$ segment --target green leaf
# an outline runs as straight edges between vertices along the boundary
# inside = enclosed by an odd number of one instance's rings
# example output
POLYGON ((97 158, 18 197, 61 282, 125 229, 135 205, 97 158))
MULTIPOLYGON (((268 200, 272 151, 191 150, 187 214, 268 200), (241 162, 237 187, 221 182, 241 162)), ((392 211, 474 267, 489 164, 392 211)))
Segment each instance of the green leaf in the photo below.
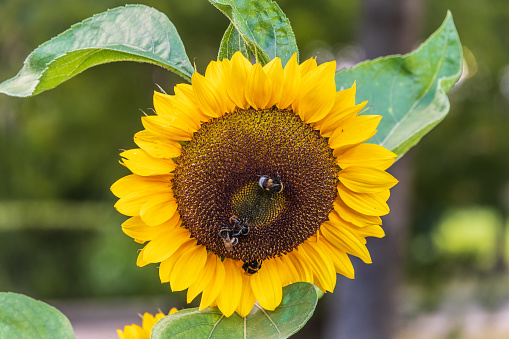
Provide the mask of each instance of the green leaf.
POLYGON ((215 338, 219 339, 228 338, 287 338, 302 328, 312 315, 317 303, 317 288, 312 284, 301 282, 283 287, 283 299, 281 304, 273 311, 264 310, 256 304, 250 314, 243 318, 235 313, 227 318, 221 313, 217 307, 210 307, 200 312, 197 308, 183 310, 164 318, 155 325, 152 331, 151 339, 183 338, 215 338))
POLYGON ((365 113, 383 116, 376 135, 368 142, 377 143, 396 153, 398 158, 402 156, 447 115, 450 105, 446 92, 450 89, 459 78, 462 72, 462 47, 450 11, 440 28, 435 32, 416 50, 403 56, 399 55, 384 57, 361 63, 351 69, 343 69, 336 73, 336 88, 349 88, 356 80, 357 88, 357 101, 368 100, 368 106, 372 105, 365 113))
POLYGON ((228 54, 239 50, 244 53, 241 49, 245 46, 256 58, 263 66, 275 57, 280 57, 284 66, 294 53, 298 53, 298 50, 294 34, 289 21, 278 5, 271 0, 209 0, 212 4, 227 16, 236 31, 229 34, 229 31, 233 30, 230 25, 223 38, 219 52, 219 59, 226 58, 228 54), (240 36, 245 43, 235 44, 236 34, 240 36), (229 47, 223 47, 224 44, 229 47), (239 49, 233 50, 238 47, 239 49))
POLYGON ((243 39, 233 25, 231 23, 223 36, 220 46, 218 56, 218 61, 226 58, 230 60, 235 52, 240 51, 245 57, 249 59, 249 55, 245 41, 243 39))
POLYGON ((53 88, 85 70, 96 65, 117 61, 133 61, 151 63, 167 69, 189 80, 193 72, 193 68, 187 56, 182 42, 174 26, 164 14, 152 8, 141 5, 129 5, 104 12, 87 19, 41 45, 30 54, 25 61, 23 67, 16 76, 0 84, 0 92, 13 96, 25 97, 34 95, 53 88))
POLYGON ((0 292, 0 338, 36 339, 75 338, 72 327, 68 319, 59 311, 55 308, 42 302, 20 294, 0 292))

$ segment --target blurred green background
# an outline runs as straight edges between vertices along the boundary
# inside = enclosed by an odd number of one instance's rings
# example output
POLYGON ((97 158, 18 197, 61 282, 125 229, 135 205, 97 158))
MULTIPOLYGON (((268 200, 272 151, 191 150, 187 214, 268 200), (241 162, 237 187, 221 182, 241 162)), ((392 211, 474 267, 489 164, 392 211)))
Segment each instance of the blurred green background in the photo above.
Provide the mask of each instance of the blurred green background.
MULTIPOLYGON (((126 218, 114 210, 115 199, 109 190, 110 184, 129 172, 118 164, 120 149, 135 148, 132 136, 141 129, 141 111, 151 108, 152 93, 158 83, 169 92, 182 79, 152 64, 114 63, 93 68, 52 90, 27 99, 0 96, 0 291, 14 291, 41 299, 165 295, 170 287, 159 283, 156 264, 139 269, 135 264, 139 245, 121 232, 120 225, 126 218)), ((506 0, 422 0, 420 38, 424 39, 439 26, 449 8, 452 12, 464 47, 465 73, 450 93, 451 109, 449 116, 408 155, 413 158, 411 221, 408 226, 403 256, 405 260, 402 319, 438 310, 458 292, 461 298, 489 310, 495 310, 509 300, 508 261, 509 155, 509 4, 506 0)), ((14 76, 29 53, 40 44, 89 16, 127 3, 116 0, 43 0, 0 0, 0 81, 14 76)), ((319 62, 337 59, 339 64, 348 67, 363 59, 363 51, 357 44, 362 2, 329 0, 279 0, 278 3, 291 21, 301 53, 301 60, 316 56, 319 62)), ((227 19, 205 0, 167 1, 137 1, 166 13, 179 31, 190 59, 202 73, 209 61, 215 59, 222 35, 228 25, 227 19)), ((185 301, 181 292, 173 302, 183 308, 185 301)))

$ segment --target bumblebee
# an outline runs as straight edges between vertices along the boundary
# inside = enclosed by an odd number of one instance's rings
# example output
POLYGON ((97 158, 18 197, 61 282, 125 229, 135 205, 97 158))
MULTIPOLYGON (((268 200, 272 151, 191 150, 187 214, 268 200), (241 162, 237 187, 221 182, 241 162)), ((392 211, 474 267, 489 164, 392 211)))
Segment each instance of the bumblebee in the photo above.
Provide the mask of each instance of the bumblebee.
POLYGON ((250 227, 247 221, 248 220, 245 220, 241 221, 238 217, 234 216, 233 216, 229 218, 230 224, 234 225, 233 226, 233 232, 232 236, 235 237, 242 235, 244 236, 249 234, 250 232, 250 227))
POLYGON ((278 193, 282 191, 284 186, 282 182, 277 178, 272 178, 268 176, 264 175, 260 177, 259 182, 259 186, 263 189, 269 191, 273 193, 278 193))
POLYGON ((223 226, 219 231, 219 235, 223 241, 225 246, 226 250, 231 251, 231 250, 238 242, 238 238, 234 236, 233 235, 233 231, 230 226, 223 226))
POLYGON ((245 274, 250 276, 258 272, 259 269, 261 268, 262 262, 261 260, 253 260, 255 261, 244 262, 242 266, 242 267, 244 270, 245 274))

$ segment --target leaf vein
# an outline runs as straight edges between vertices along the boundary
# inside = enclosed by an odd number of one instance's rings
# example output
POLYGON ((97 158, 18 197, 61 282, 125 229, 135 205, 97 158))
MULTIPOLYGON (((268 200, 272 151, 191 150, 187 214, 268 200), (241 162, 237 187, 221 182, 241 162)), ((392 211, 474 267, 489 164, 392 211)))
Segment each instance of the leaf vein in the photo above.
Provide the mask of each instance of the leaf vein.
POLYGON ((395 112, 394 102, 393 101, 394 89, 398 76, 401 71, 402 67, 402 64, 399 64, 399 67, 393 79, 391 86, 389 100, 389 107, 388 111, 391 116, 394 120, 397 125, 398 121, 398 120, 394 112, 395 112))
POLYGON ((281 333, 278 327, 274 322, 272 319, 266 312, 262 307, 255 303, 255 307, 256 305, 264 314, 274 326, 278 333, 278 337, 281 338, 281 333))
POLYGON ((216 322, 211 330, 210 335, 209 333, 208 339, 210 339, 216 327, 219 323, 224 317, 224 315, 221 315, 221 316, 216 322))
POLYGON ((244 319, 244 339, 247 339, 247 316, 243 317, 244 319))

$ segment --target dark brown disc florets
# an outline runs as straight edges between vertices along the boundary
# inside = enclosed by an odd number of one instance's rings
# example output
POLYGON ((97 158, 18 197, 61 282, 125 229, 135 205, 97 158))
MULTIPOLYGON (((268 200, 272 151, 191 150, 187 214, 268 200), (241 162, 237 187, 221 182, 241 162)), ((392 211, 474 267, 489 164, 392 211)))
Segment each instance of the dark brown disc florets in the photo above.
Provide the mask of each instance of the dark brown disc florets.
POLYGON ((326 139, 292 112, 293 111, 273 109, 257 111, 253 109, 239 110, 204 123, 189 142, 182 147, 182 154, 176 161, 177 166, 174 174, 173 189, 183 224, 200 243, 217 255, 247 262, 256 262, 288 253, 315 233, 327 218, 336 197, 337 174, 339 169, 326 139))

